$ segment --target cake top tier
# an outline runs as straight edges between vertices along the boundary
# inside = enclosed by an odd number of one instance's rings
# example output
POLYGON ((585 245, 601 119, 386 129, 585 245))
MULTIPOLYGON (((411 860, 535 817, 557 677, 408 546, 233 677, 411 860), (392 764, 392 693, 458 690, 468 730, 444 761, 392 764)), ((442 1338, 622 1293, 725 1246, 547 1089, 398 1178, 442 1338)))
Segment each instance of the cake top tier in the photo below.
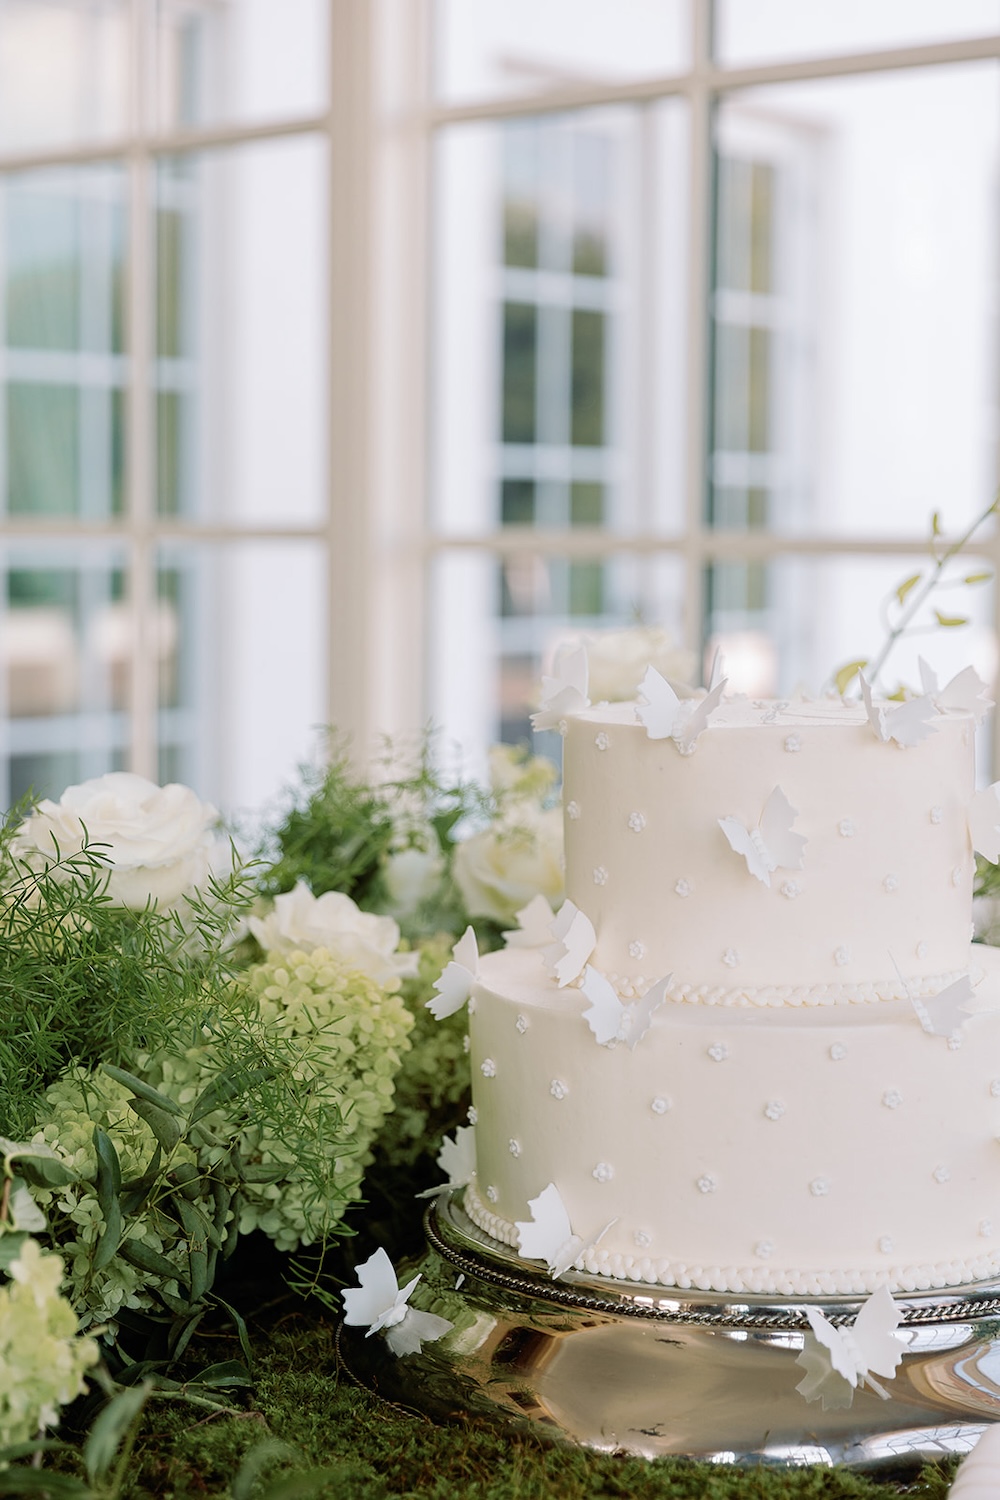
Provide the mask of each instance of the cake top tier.
POLYGON ((770 1004, 828 1003, 898 997, 905 992, 896 969, 917 992, 931 992, 969 967, 974 863, 967 818, 973 793, 974 715, 964 711, 940 711, 928 700, 868 705, 829 699, 768 701, 736 698, 715 703, 706 726, 698 724, 699 700, 684 700, 674 731, 653 738, 637 703, 579 708, 565 720, 564 785, 567 896, 593 923, 598 938, 592 961, 625 994, 638 992, 670 973, 674 997, 713 1003, 770 1004))

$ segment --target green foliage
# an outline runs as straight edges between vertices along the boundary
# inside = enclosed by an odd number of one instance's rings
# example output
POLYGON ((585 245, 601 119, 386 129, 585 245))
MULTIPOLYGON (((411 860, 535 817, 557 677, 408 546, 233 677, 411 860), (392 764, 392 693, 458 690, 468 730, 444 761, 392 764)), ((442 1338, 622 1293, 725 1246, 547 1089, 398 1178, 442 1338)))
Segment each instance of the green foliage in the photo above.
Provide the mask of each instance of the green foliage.
MULTIPOLYGON (((991 580, 992 574, 987 571, 974 571, 957 578, 948 577, 950 567, 959 559, 979 528, 1000 509, 1000 496, 976 518, 959 539, 949 545, 942 544, 941 514, 936 510, 932 516, 928 549, 930 560, 926 569, 908 575, 887 595, 882 605, 882 617, 886 638, 871 660, 863 658, 850 661, 834 671, 831 681, 842 696, 860 671, 865 671, 867 679, 874 689, 892 650, 903 636, 939 629, 961 628, 969 623, 969 617, 935 608, 930 611, 931 621, 922 621, 920 613, 933 593, 943 588, 975 586, 991 580)), ((905 688, 898 688, 892 696, 901 699, 907 696, 905 688)))
POLYGON ((425 736, 415 750, 401 752, 387 743, 374 781, 363 777, 353 768, 346 743, 331 732, 322 762, 300 767, 301 785, 292 794, 262 854, 267 867, 259 885, 263 895, 272 896, 289 891, 302 879, 317 896, 334 889, 348 895, 367 911, 394 913, 408 936, 445 927, 457 934, 464 918, 448 872, 455 831, 466 818, 483 809, 483 794, 471 785, 442 778, 433 765, 433 741, 425 736), (441 856, 441 878, 415 912, 397 913, 386 876, 391 858, 411 847, 441 856))

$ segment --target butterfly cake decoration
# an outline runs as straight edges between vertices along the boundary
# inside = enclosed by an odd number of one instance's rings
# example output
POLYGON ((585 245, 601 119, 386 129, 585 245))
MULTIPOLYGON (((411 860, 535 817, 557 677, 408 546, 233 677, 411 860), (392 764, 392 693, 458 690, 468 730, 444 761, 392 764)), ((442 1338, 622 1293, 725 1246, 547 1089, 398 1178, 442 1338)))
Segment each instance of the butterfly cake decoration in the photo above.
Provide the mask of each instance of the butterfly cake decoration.
POLYGON ((923 695, 892 705, 874 703, 871 686, 860 672, 859 682, 868 721, 878 739, 883 742, 894 742, 904 749, 918 744, 933 732, 934 726, 929 722, 936 712, 934 701, 930 696, 923 695))
POLYGON ((401 1288, 394 1267, 384 1248, 379 1247, 369 1259, 355 1268, 359 1286, 345 1289, 341 1294, 345 1311, 344 1321, 347 1326, 367 1327, 366 1337, 383 1332, 389 1349, 398 1356, 419 1353, 424 1343, 437 1341, 455 1326, 449 1319, 411 1307, 409 1300, 421 1278, 420 1273, 401 1288))
POLYGON ((944 1037, 954 1046, 960 1041, 961 1029, 972 1013, 976 995, 970 975, 966 974, 931 996, 917 996, 891 954, 894 968, 923 1031, 928 1035, 944 1037))
POLYGON ((528 1205, 532 1216, 529 1221, 516 1221, 519 1249, 524 1258, 544 1260, 553 1279, 559 1279, 590 1250, 594 1248, 617 1221, 614 1217, 590 1238, 584 1238, 574 1232, 567 1209, 556 1186, 550 1182, 536 1198, 529 1200, 528 1205))
POLYGON ((563 649, 556 654, 552 675, 543 675, 539 710, 530 716, 533 730, 560 729, 565 717, 589 707, 588 687, 589 671, 586 648, 582 645, 572 649, 563 649))
POLYGON ((718 680, 702 698, 681 699, 667 680, 654 667, 649 666, 638 688, 637 719, 645 726, 649 739, 673 739, 681 753, 687 755, 693 753, 697 740, 708 724, 712 713, 718 706, 727 683, 725 677, 718 680))
POLYGON ((454 946, 452 959, 433 986, 438 993, 424 1003, 438 1021, 457 1013, 469 999, 479 974, 479 952, 474 930, 470 924, 454 946))
POLYGON ((855 1390, 867 1386, 884 1401, 891 1398, 876 1376, 890 1380, 896 1373, 906 1346, 902 1337, 896 1333, 902 1313, 884 1284, 868 1298, 849 1327, 835 1325, 816 1307, 806 1305, 805 1312, 811 1330, 804 1338, 803 1349, 796 1361, 807 1372, 796 1388, 809 1403, 820 1399, 824 1410, 843 1410, 852 1406, 855 1390))
POLYGON ((551 941, 542 947, 542 959, 562 988, 576 980, 582 972, 596 945, 597 940, 596 931, 590 919, 570 900, 566 900, 550 926, 551 941))
POLYGON ((769 887, 775 869, 801 869, 803 864, 803 853, 807 840, 805 836, 792 832, 792 824, 798 815, 780 786, 775 786, 766 800, 758 824, 751 828, 734 816, 719 818, 719 825, 733 850, 745 859, 749 873, 769 887))
POLYGON ((620 1042, 633 1051, 650 1029, 654 1013, 664 1002, 673 975, 667 975, 650 988, 641 998, 630 1002, 623 1002, 608 979, 595 968, 587 964, 580 990, 590 1003, 583 1016, 599 1044, 610 1048, 620 1042))

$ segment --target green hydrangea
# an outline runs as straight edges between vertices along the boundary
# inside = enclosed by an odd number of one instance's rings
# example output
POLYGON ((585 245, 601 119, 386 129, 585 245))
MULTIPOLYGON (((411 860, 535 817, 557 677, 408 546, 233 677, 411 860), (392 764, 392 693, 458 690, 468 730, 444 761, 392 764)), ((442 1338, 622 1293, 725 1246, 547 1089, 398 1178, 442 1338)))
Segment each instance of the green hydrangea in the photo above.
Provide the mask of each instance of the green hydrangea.
POLYGON ((33 1239, 26 1239, 10 1268, 11 1280, 0 1288, 0 1448, 31 1440, 40 1429, 56 1423, 60 1407, 83 1393, 85 1372, 97 1362, 99 1355, 95 1341, 79 1335, 77 1315, 61 1292, 64 1265, 58 1255, 43 1250, 33 1239))
MULTIPOLYGON (((242 1159, 275 1180, 245 1183, 239 1222, 240 1234, 259 1227, 284 1251, 319 1241, 360 1196, 364 1171, 371 1159, 371 1146, 393 1104, 396 1079, 414 1021, 392 979, 384 987, 325 948, 269 956, 242 976, 256 1005, 260 1026, 296 1087, 298 1120, 262 1114, 238 1125, 226 1109, 217 1110, 204 1121, 222 1140, 238 1132, 242 1159)), ((180 1054, 151 1058, 144 1073, 152 1084, 183 1106, 191 1102, 225 1062, 219 1043, 209 1039, 180 1054)))
MULTIPOLYGON (((152 1157, 157 1143, 148 1125, 129 1107, 130 1091, 103 1072, 76 1067, 67 1071, 42 1097, 34 1143, 50 1146, 81 1179, 59 1188, 32 1187, 32 1194, 47 1216, 50 1232, 64 1257, 72 1301, 84 1326, 113 1320, 123 1306, 136 1308, 152 1306, 149 1272, 137 1269, 118 1254, 101 1270, 94 1267, 95 1250, 106 1223, 96 1194, 97 1160, 93 1137, 95 1126, 107 1132, 117 1150, 124 1180, 140 1175, 152 1157)), ((184 1245, 179 1228, 153 1205, 127 1222, 124 1238, 141 1241, 147 1248, 165 1257, 184 1271, 184 1245)), ((175 1158, 194 1163, 194 1153, 180 1145, 175 1158)))

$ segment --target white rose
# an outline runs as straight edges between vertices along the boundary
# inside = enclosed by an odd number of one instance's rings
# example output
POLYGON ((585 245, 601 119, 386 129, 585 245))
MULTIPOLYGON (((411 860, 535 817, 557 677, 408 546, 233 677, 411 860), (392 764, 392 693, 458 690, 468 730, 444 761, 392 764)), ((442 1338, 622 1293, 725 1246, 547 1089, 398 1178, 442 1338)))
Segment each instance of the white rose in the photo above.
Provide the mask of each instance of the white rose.
POLYGON ((650 665, 675 685, 688 683, 696 671, 696 661, 693 653, 677 647, 669 632, 657 627, 636 627, 603 633, 585 639, 588 662, 588 692, 592 703, 625 701, 635 698, 639 683, 650 665))
POLYGON ((386 859, 383 871, 384 882, 391 909, 398 917, 411 916, 437 890, 444 872, 445 860, 439 848, 414 846, 392 851, 386 859))
POLYGON ((142 777, 126 772, 112 772, 66 789, 58 803, 44 799, 19 828, 12 845, 15 854, 33 861, 52 861, 80 849, 85 842, 105 846, 98 851, 109 865, 108 893, 117 905, 142 910, 151 901, 161 908, 170 908, 195 888, 206 888, 212 875, 224 872, 230 863, 229 843, 217 832, 218 811, 182 784, 171 784, 161 788, 142 777))
POLYGON ((330 891, 316 898, 303 882, 299 881, 291 892, 276 897, 271 911, 264 917, 251 917, 248 924, 253 935, 266 953, 308 952, 320 948, 339 955, 353 968, 367 974, 379 984, 417 972, 417 953, 396 953, 400 938, 399 927, 392 918, 362 911, 345 893, 330 891))
POLYGON ((528 804, 518 804, 489 827, 457 845, 452 872, 468 914, 510 924, 535 895, 543 894, 554 908, 563 898, 563 871, 562 812, 557 808, 542 810, 528 804))

